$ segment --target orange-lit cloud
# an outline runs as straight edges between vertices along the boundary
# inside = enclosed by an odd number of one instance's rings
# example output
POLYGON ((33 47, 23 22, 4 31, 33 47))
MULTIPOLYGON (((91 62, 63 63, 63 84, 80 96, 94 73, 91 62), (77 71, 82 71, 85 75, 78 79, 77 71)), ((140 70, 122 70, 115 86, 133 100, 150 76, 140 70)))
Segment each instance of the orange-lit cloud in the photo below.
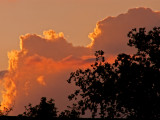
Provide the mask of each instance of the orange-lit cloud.
POLYGON ((40 36, 35 34, 29 34, 20 37, 21 43, 21 47, 22 51, 25 50, 27 50, 29 55, 37 54, 41 56, 45 56, 45 57, 54 59, 55 60, 60 60, 71 55, 75 56, 76 57, 82 56, 85 54, 83 53, 88 54, 88 49, 84 47, 72 47, 74 46, 70 43, 68 43, 64 37, 63 33, 59 33, 57 34, 52 30, 48 30, 50 31, 46 31, 42 34, 44 34, 44 36, 40 36))
POLYGON ((37 78, 37 82, 42 85, 45 86, 46 86, 46 82, 44 80, 44 76, 40 76, 37 78))
POLYGON ((43 35, 29 34, 20 37, 20 50, 18 51, 14 50, 9 53, 8 52, 9 62, 8 72, 2 74, 0 71, 0 77, 3 84, 2 102, 1 103, 3 107, 9 107, 14 105, 14 114, 20 114, 24 110, 24 106, 29 103, 37 104, 42 96, 46 96, 47 98, 51 98, 55 99, 56 105, 59 109, 59 111, 65 109, 68 104, 67 96, 74 91, 74 87, 66 82, 70 75, 70 72, 74 71, 79 68, 87 68, 93 63, 95 59, 93 55, 96 50, 104 50, 106 55, 106 60, 112 63, 118 53, 125 52, 132 53, 134 50, 127 47, 127 33, 133 28, 138 27, 145 27, 150 30, 152 27, 160 25, 160 12, 155 12, 149 9, 141 8, 134 8, 136 9, 131 9, 126 13, 120 15, 116 17, 108 17, 105 19, 98 22, 94 32, 88 36, 93 40, 87 47, 73 46, 70 42, 69 44, 62 33, 56 33, 54 30, 44 31, 43 35))
POLYGON ((51 30, 44 32, 44 36, 33 34, 29 34, 20 37, 20 51, 14 50, 8 53, 9 61, 8 73, 4 76, 4 84, 3 99, 1 103, 3 107, 9 107, 13 105, 15 110, 14 113, 19 113, 24 109, 24 105, 26 105, 30 102, 34 103, 40 99, 40 97, 45 96, 53 98, 57 101, 57 105, 62 107, 59 108, 61 109, 66 107, 61 105, 63 103, 67 104, 67 96, 73 89, 73 87, 68 85, 66 80, 67 80, 69 74, 73 71, 79 67, 84 68, 88 67, 92 60, 87 61, 87 58, 83 58, 83 56, 91 55, 88 48, 82 47, 73 47, 71 43, 68 43, 65 39, 63 34, 61 33, 58 34, 51 30))

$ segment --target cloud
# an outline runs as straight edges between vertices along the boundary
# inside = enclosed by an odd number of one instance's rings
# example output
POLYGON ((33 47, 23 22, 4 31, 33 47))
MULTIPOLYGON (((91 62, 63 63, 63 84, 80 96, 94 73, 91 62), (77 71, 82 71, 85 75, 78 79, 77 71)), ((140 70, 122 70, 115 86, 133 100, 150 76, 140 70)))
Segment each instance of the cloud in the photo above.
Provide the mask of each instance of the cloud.
POLYGON ((3 107, 9 107, 14 105, 14 110, 12 114, 16 115, 22 113, 24 110, 24 106, 30 103, 34 104, 38 104, 41 97, 46 96, 47 98, 51 98, 55 99, 56 105, 60 111, 66 108, 69 103, 67 97, 71 93, 76 89, 65 81, 70 77, 70 72, 74 71, 79 68, 87 68, 93 63, 95 59, 93 55, 96 50, 104 50, 108 61, 113 62, 117 54, 123 52, 133 53, 135 50, 130 48, 126 45, 128 41, 127 37, 127 33, 133 28, 145 27, 150 30, 152 27, 160 25, 160 12, 155 12, 150 9, 146 8, 135 8, 130 10, 126 13, 122 14, 116 17, 108 17, 105 19, 98 22, 94 30, 95 31, 88 36, 92 39, 92 43, 87 47, 74 46, 65 39, 63 33, 57 33, 52 30, 44 31, 43 35, 31 34, 27 34, 23 36, 20 36, 20 50, 14 50, 8 53, 9 61, 8 71, 4 74, 2 71, 0 74, 3 84, 2 101, 1 103, 3 107))
POLYGON ((42 96, 46 96, 46 97, 55 99, 59 110, 65 109, 68 102, 67 96, 74 90, 73 86, 68 85, 67 81, 66 81, 69 76, 70 72, 74 71, 79 67, 84 68, 89 66, 91 62, 86 60, 88 59, 82 57, 85 56, 90 55, 89 49, 84 47, 76 47, 72 46, 72 44, 67 42, 64 37, 65 36, 61 33, 58 34, 53 31, 54 30, 44 31, 44 36, 33 34, 27 34, 20 37, 20 45, 21 51, 14 50, 8 53, 9 61, 8 73, 3 77, 4 85, 4 90, 2 95, 3 99, 1 103, 3 107, 9 107, 14 106, 13 114, 18 114, 24 111, 24 106, 30 102, 37 105, 39 101, 42 96))
POLYGON ((38 77, 37 80, 38 83, 44 86, 46 86, 46 82, 44 80, 44 75, 43 77, 42 75, 38 77))
POLYGON ((88 49, 84 47, 73 47, 73 45, 72 44, 67 42, 63 35, 63 33, 59 33, 57 34, 52 30, 48 30, 50 31, 44 31, 43 35, 45 36, 41 36, 34 34, 29 34, 20 37, 21 42, 21 46, 20 44, 22 50, 27 50, 28 54, 31 55, 35 54, 35 53, 41 56, 45 56, 45 57, 54 59, 55 60, 60 60, 71 55, 76 56, 74 57, 79 57, 85 55, 83 54, 88 54, 88 49))
POLYGON ((125 52, 126 53, 133 53, 134 51, 134 49, 132 49, 129 47, 127 45, 128 40, 127 35, 130 30, 134 28, 146 27, 148 30, 151 29, 156 26, 160 26, 160 12, 155 12, 148 8, 132 8, 134 9, 129 9, 127 13, 121 14, 115 17, 108 17, 102 20, 97 23, 93 33, 90 33, 89 36, 92 40, 92 42, 90 45, 94 51, 97 50, 101 49, 105 51, 106 54, 111 55, 117 55, 117 54, 125 52))

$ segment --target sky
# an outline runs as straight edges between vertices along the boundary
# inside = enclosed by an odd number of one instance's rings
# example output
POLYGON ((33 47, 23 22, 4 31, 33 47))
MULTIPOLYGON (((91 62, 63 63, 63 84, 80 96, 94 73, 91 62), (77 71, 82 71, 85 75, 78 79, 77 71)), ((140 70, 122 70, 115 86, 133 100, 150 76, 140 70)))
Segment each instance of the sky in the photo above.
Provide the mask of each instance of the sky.
POLYGON ((76 46, 87 46, 92 41, 88 38, 88 34, 92 32, 96 25, 97 21, 101 20, 109 16, 117 16, 118 14, 125 13, 131 8, 140 7, 146 7, 151 8, 154 10, 160 10, 159 6, 160 0, 0 0, 0 15, 1 20, 0 25, 0 46, 1 44, 0 51, 0 70, 6 70, 8 67, 8 58, 7 53, 14 49, 17 50, 19 49, 19 36, 24 35, 28 33, 33 33, 37 34, 42 35, 43 31, 46 30, 52 29, 57 32, 63 32, 66 40, 76 46))
POLYGON ((151 29, 155 26, 160 26, 160 10, 159 6, 160 2, 159 0, 0 0, 0 18, 1 16, 0 29, 0 59, 0 91, 1 89, 0 99, 2 106, 7 107, 14 105, 14 110, 12 114, 14 115, 18 114, 24 110, 24 106, 30 102, 34 104, 38 103, 38 102, 42 96, 46 96, 48 98, 54 98, 57 105, 60 111, 65 109, 65 107, 69 104, 66 97, 75 90, 74 85, 67 84, 66 80, 69 78, 70 72, 74 71, 79 68, 85 69, 91 65, 94 61, 94 52, 101 49, 104 51, 108 62, 113 62, 113 61, 118 53, 127 53, 132 54, 135 50, 127 46, 127 40, 128 42, 127 33, 133 28, 146 27, 147 30, 151 29))

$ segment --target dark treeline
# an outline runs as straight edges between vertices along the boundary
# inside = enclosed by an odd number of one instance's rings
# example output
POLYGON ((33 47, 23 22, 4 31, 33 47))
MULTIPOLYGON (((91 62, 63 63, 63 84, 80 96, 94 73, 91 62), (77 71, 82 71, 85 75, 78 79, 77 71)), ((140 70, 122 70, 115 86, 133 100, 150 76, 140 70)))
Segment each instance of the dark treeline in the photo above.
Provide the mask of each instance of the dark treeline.
POLYGON ((73 93, 68 96, 68 100, 74 100, 73 106, 68 106, 68 109, 63 111, 59 114, 53 99, 48 100, 44 97, 42 97, 39 105, 33 106, 30 104, 27 106, 25 106, 25 111, 14 119, 18 120, 18 118, 24 118, 24 120, 35 119, 45 120, 50 119, 72 119, 81 118, 82 115, 86 115, 85 114, 88 109, 92 114, 91 118, 99 117, 104 119, 121 119, 119 118, 128 119, 155 119, 160 118, 160 27, 156 27, 152 30, 146 33, 145 28, 133 29, 128 33, 129 40, 128 44, 130 47, 134 47, 137 51, 136 53, 131 55, 123 53, 120 53, 112 64, 105 61, 104 52, 101 50, 95 52, 95 56, 96 58, 95 63, 91 65, 91 67, 84 70, 83 69, 79 69, 71 73, 70 78, 66 81, 69 83, 74 83, 78 89, 73 93))
MULTIPOLYGON (((24 115, 23 117, 19 117, 19 116, 0 116, 0 120, 39 120, 39 119, 35 118, 35 117, 25 117, 24 115)), ((103 119, 102 118, 73 118, 73 119, 70 119, 70 118, 64 118, 64 119, 63 118, 53 118, 48 120, 111 120, 111 119, 107 119, 107 118, 103 119)), ((124 120, 124 119, 114 119, 114 120, 124 120)), ((47 120, 47 119, 44 119, 44 120, 47 120)), ((40 120, 42 120, 40 119, 40 120)))

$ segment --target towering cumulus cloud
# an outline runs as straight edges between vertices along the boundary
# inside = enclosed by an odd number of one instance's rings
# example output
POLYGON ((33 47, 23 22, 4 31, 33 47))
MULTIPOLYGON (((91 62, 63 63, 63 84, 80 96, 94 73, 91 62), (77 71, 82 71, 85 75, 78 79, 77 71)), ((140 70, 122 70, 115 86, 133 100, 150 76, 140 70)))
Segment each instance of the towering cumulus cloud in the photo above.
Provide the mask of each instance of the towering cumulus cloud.
POLYGON ((12 51, 8 53, 9 61, 9 68, 8 73, 5 74, 4 81, 4 87, 5 91, 3 91, 3 96, 2 107, 9 107, 14 106, 14 112, 19 113, 23 109, 25 104, 26 105, 30 102, 35 103, 40 100, 40 97, 45 96, 50 98, 54 98, 57 102, 58 106, 64 107, 66 107, 61 104, 66 104, 67 98, 72 89, 67 83, 66 81, 69 76, 70 72, 79 67, 83 67, 88 66, 88 57, 87 59, 83 56, 87 56, 90 54, 88 48, 82 47, 73 47, 72 44, 67 42, 64 37, 62 33, 56 34, 53 30, 49 30, 44 32, 44 36, 37 35, 33 34, 29 34, 20 37, 20 45, 21 51, 12 51))
POLYGON ((66 80, 69 78, 70 72, 75 70, 79 68, 84 68, 88 67, 94 60, 92 56, 95 50, 104 50, 106 55, 111 58, 119 53, 124 52, 132 53, 134 50, 127 47, 127 33, 133 28, 145 27, 150 30, 152 27, 160 25, 160 12, 155 12, 150 9, 142 8, 134 8, 136 9, 131 9, 126 13, 120 15, 116 17, 108 17, 103 20, 98 22, 94 32, 88 36, 92 39, 92 43, 87 47, 75 47, 65 39, 63 33, 56 33, 52 30, 46 31, 44 32, 43 36, 38 35, 34 34, 28 34, 20 37, 20 46, 21 50, 18 51, 14 50, 8 53, 9 60, 9 64, 8 71, 0 72, 1 78, 0 76, 1 81, 0 82, 3 83, 2 102, 1 101, 2 107, 9 107, 14 106, 12 115, 13 114, 15 115, 24 112, 24 106, 28 104, 29 102, 33 104, 38 104, 40 98, 44 96, 55 99, 56 105, 60 111, 66 108, 68 104, 67 96, 74 90, 73 86, 67 84, 66 80))
POLYGON ((124 52, 131 53, 135 50, 129 48, 127 45, 128 40, 127 35, 127 34, 131 29, 136 28, 144 27, 148 29, 151 29, 156 26, 160 26, 160 12, 155 12, 148 8, 136 8, 132 9, 129 9, 127 13, 118 15, 117 17, 108 17, 103 20, 98 22, 95 29, 93 33, 89 34, 89 36, 92 40, 92 42, 90 46, 92 46, 93 50, 98 50, 100 49, 104 50, 106 54, 111 54, 111 55, 120 53, 124 52))

